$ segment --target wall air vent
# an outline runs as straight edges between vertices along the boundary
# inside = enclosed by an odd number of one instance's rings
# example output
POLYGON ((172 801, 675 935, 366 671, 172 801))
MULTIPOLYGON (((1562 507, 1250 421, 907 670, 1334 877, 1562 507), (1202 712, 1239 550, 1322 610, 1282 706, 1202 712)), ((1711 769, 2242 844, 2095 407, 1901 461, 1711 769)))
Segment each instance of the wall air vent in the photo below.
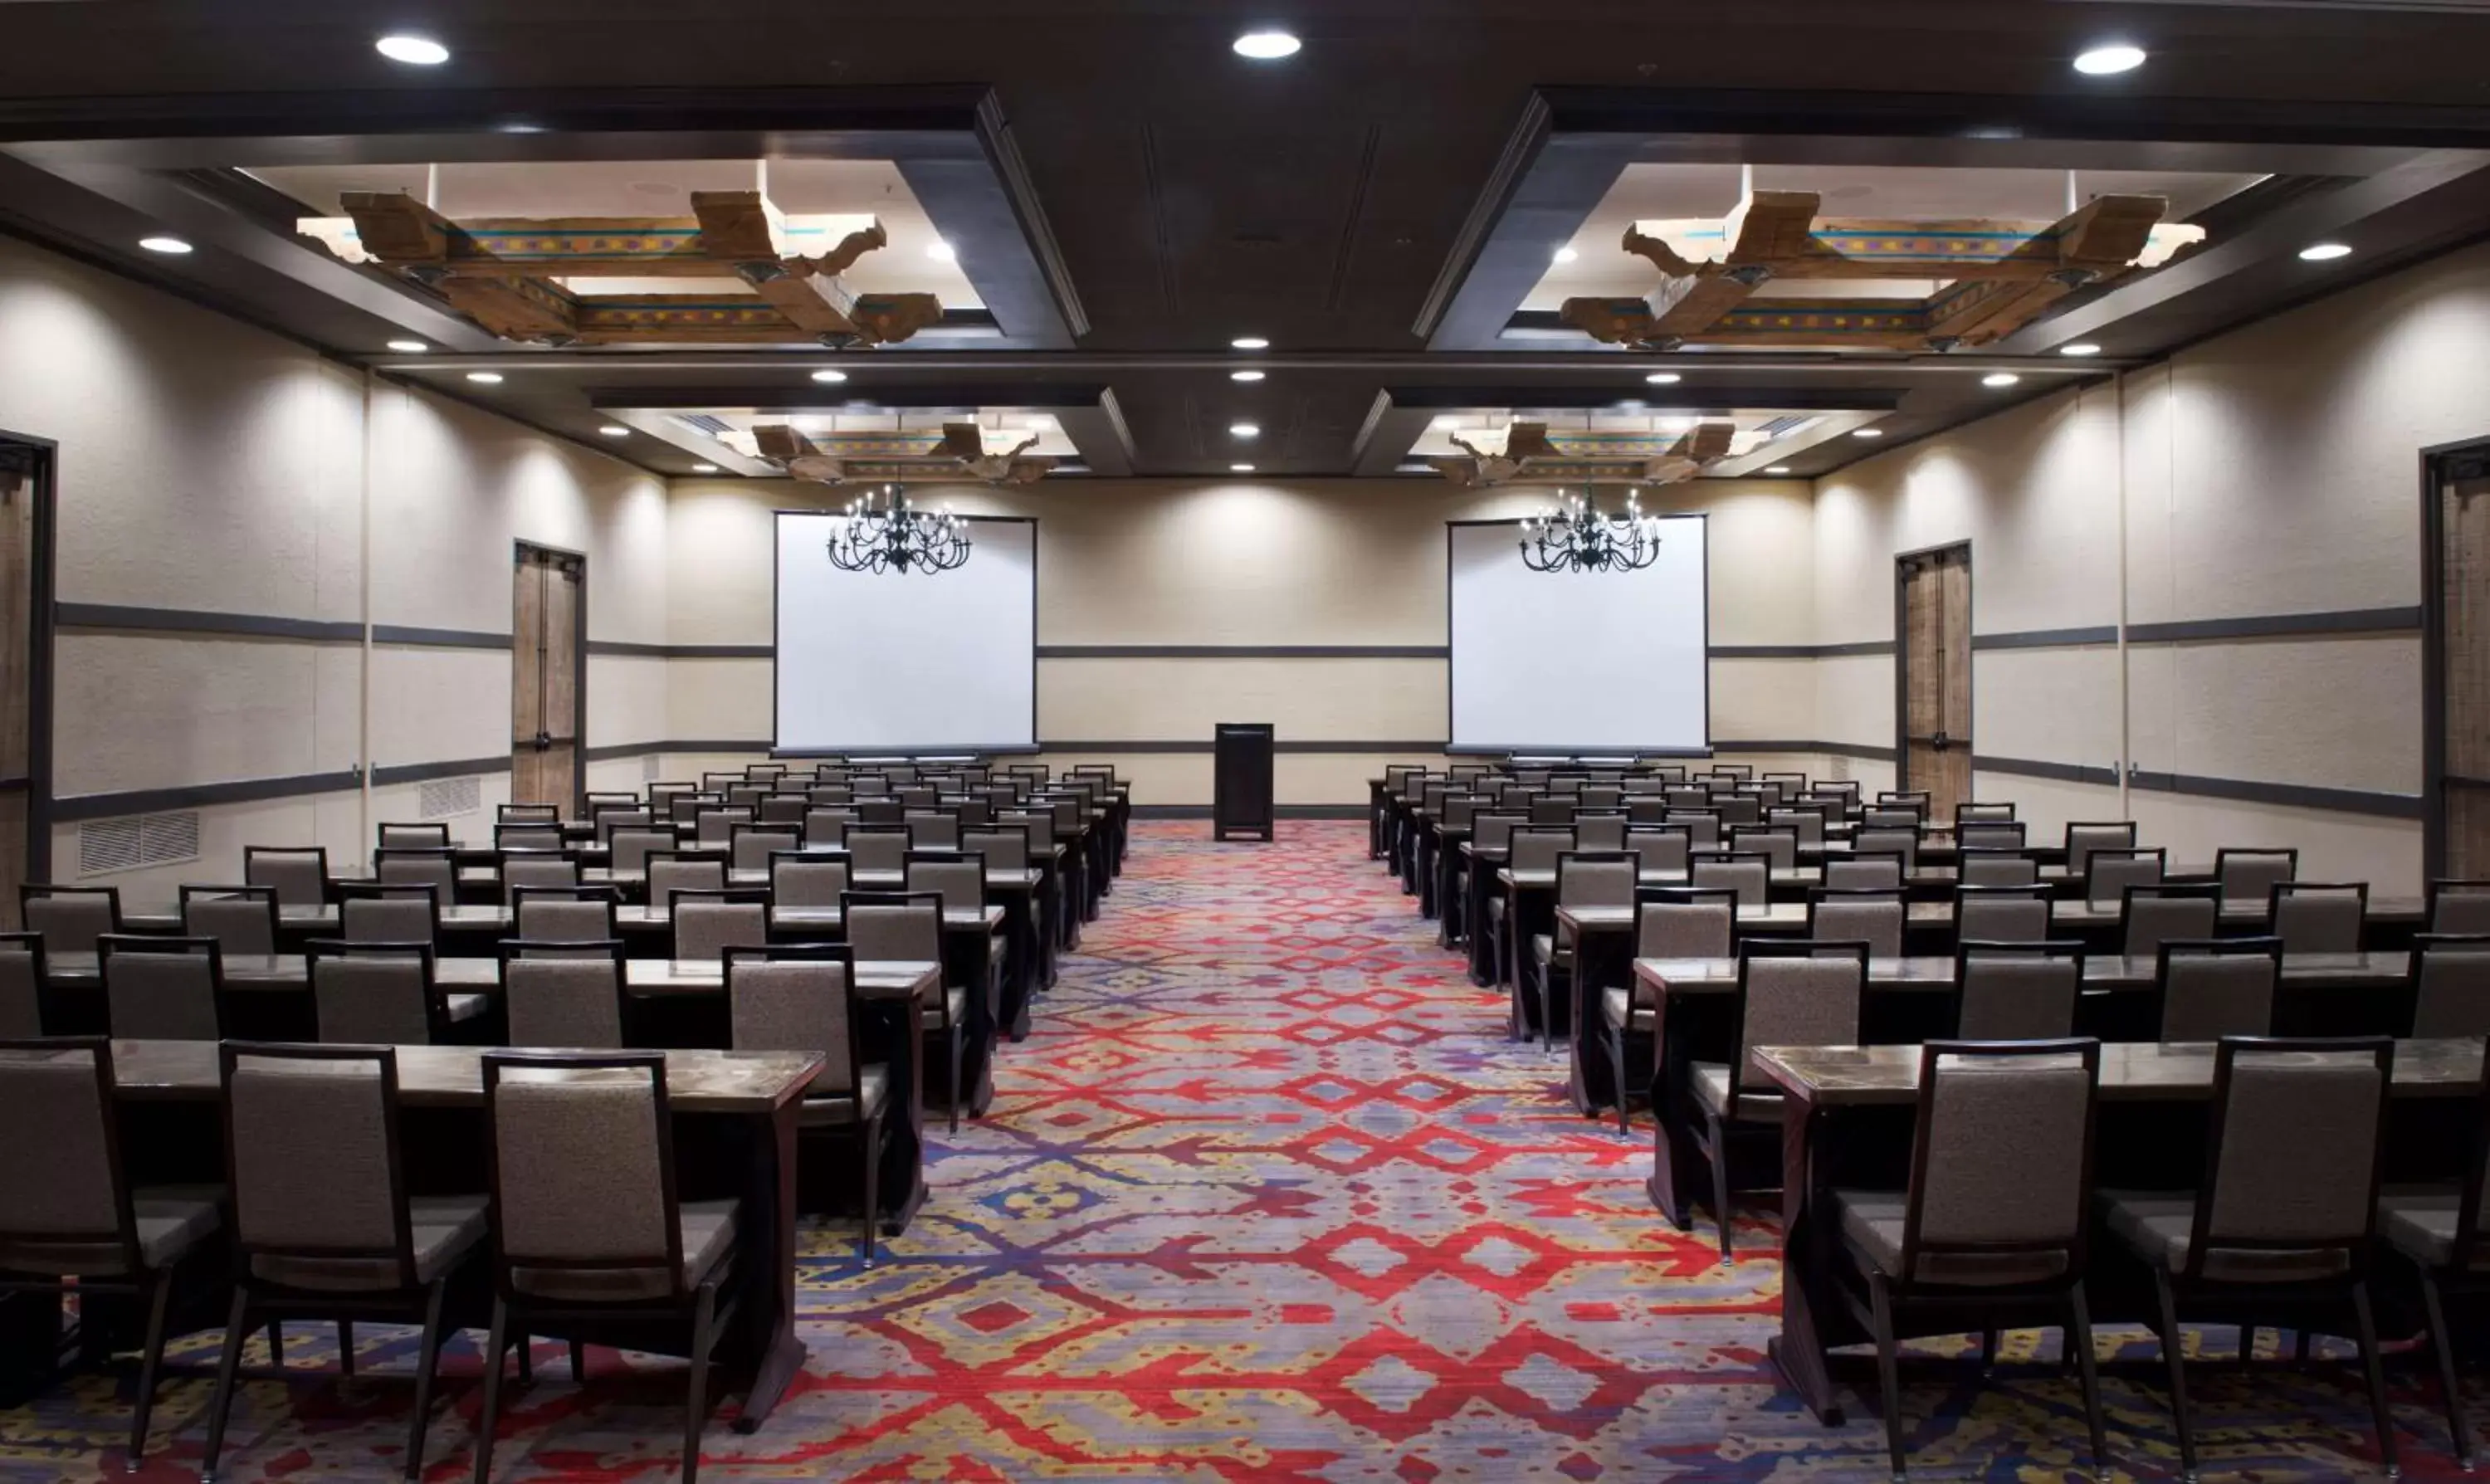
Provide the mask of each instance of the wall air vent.
POLYGON ((423 781, 420 789, 419 819, 426 821, 440 820, 479 812, 481 805, 479 777, 470 776, 423 781))
POLYGON ((78 833, 78 875, 91 876, 197 860, 200 855, 200 815, 194 810, 82 822, 78 833))

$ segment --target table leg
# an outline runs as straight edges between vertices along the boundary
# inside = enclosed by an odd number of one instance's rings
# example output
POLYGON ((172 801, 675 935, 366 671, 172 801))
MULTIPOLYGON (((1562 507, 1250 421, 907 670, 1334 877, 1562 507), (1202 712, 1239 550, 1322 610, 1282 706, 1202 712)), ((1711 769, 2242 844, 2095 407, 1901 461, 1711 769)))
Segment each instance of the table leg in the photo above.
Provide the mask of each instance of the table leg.
POLYGON ((890 1107, 898 1114, 885 1113, 885 1133, 879 1191, 883 1234, 892 1237, 903 1234, 926 1197, 923 1174, 924 1089, 924 1036, 918 1023, 919 1000, 912 996, 872 1002, 883 1044, 875 1050, 888 1068, 890 1107))
POLYGON ((1669 997, 1664 993, 1656 996, 1653 1033, 1653 1065, 1648 1096, 1654 1117, 1654 1172, 1647 1182, 1647 1194, 1658 1210, 1680 1232, 1690 1229, 1690 1195, 1684 1184, 1685 1176, 1697 1168, 1700 1157, 1694 1149, 1692 1132, 1679 1125, 1680 1098, 1676 1095, 1683 1079, 1682 1058, 1670 1055, 1669 997))
POLYGON ((1474 984, 1484 987, 1493 983, 1495 969, 1486 918, 1491 872, 1484 860, 1473 858, 1464 913, 1469 932, 1469 977, 1474 984))
POLYGON ((750 1434, 764 1423, 801 1368, 808 1352, 796 1333, 796 1143, 799 1101, 792 1099, 771 1113, 767 1140, 771 1156, 766 1169, 756 1169, 755 1193, 768 1209, 753 1230, 767 1233, 760 1270, 767 1276, 749 1285, 745 1301, 751 1308, 747 1319, 762 1340, 756 1376, 735 1425, 737 1432, 750 1434))
POLYGON ((1822 1132, 1820 1112, 1792 1098, 1782 1120, 1784 1239, 1781 1331, 1769 1342, 1768 1353, 1788 1384, 1825 1426, 1840 1426, 1844 1419, 1829 1372, 1829 1360, 1815 1316, 1818 1303, 1833 1297, 1825 1235, 1818 1231, 1810 1155, 1811 1140, 1822 1132))
POLYGON ((1029 926, 1034 914, 1033 892, 1022 889, 1009 889, 1000 895, 1005 912, 1006 964, 1002 1023, 1015 1043, 1025 1040, 1029 1032, 1032 992, 1035 981, 1033 937, 1029 926))
POLYGON ((1570 1086, 1578 1112, 1589 1118, 1616 1102, 1622 1093, 1609 1086, 1613 1078, 1604 1050, 1596 1044, 1594 1027, 1603 1024, 1599 1008, 1601 992, 1614 975, 1615 959, 1614 946, 1622 935, 1606 932, 1583 933, 1578 929, 1575 939, 1575 964, 1572 978, 1572 1022, 1569 1033, 1571 1073, 1570 1086))

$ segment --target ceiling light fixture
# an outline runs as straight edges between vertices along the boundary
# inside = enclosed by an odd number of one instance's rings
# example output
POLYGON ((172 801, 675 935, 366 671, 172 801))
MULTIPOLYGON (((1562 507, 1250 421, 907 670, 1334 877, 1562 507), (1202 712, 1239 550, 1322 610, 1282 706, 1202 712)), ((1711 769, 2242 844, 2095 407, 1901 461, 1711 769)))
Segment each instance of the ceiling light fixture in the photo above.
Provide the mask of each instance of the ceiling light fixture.
POLYGON ((393 34, 379 38, 375 44, 376 49, 386 58, 402 64, 418 66, 437 66, 447 62, 450 54, 447 47, 433 39, 413 34, 393 34))
POLYGON ((2320 262, 2336 260, 2350 255, 2353 250, 2349 245, 2337 242, 2321 242, 2302 248, 2298 255, 2303 261, 2320 262))
POLYGON ((387 349, 397 354, 421 354, 427 352, 429 348, 424 341, 411 339, 393 339, 387 342, 387 349))
POLYGON ((926 246, 924 250, 927 257, 941 263, 953 263, 956 259, 956 249, 944 240, 938 238, 926 246))
POLYGON ((1853 429, 1851 435, 1856 438, 1867 439, 1875 439, 1883 436, 1883 429, 1871 426, 1853 429))
POLYGON ((1625 510, 1617 516, 1602 515, 1588 493, 1568 498, 1560 488, 1557 505, 1522 521, 1522 540, 1519 543, 1525 567, 1534 571, 1631 571, 1649 567, 1657 558, 1661 542, 1659 519, 1646 516, 1638 509, 1638 490, 1630 491, 1625 510))
POLYGON ((2082 358, 2099 355, 2102 349, 2098 343, 2079 341, 2061 346, 2058 353, 2063 356, 2082 358))
POLYGON ((2072 65, 2077 72, 2089 75, 2111 75, 2133 71, 2147 60, 2146 50, 2129 43, 2114 42, 2089 47, 2074 58, 2072 65))
POLYGON ((466 373, 466 381, 481 385, 500 385, 505 379, 502 373, 486 370, 478 370, 466 373))
POLYGON ((719 472, 718 466, 710 463, 702 462, 692 465, 692 472, 699 474, 714 474, 719 472))
POLYGON ((1552 261, 1558 265, 1570 264, 1578 259, 1579 253, 1569 246, 1556 248, 1552 254, 1552 261))
POLYGON ((851 501, 826 547, 831 564, 842 570, 871 573, 921 571, 931 573, 958 568, 969 559, 971 549, 963 519, 947 509, 938 512, 917 509, 910 505, 904 485, 883 484, 879 506, 870 492, 851 501))
POLYGON ((144 249, 160 254, 173 255, 188 254, 193 250, 192 245, 182 238, 166 235, 155 235, 140 239, 139 246, 144 249))
POLYGON ((1656 371, 1646 375, 1644 379, 1648 385, 1675 385, 1683 379, 1679 373, 1668 371, 1656 371))
POLYGON ((1244 440, 1250 440, 1259 436, 1260 429, 1258 424, 1251 422, 1238 422, 1231 425, 1228 430, 1231 437, 1244 440))
POLYGON ((1792 474, 1791 466, 1777 464, 1766 468, 1763 472, 1769 476, 1786 476, 1792 474))
POLYGON ((1984 375, 1982 382, 1984 387, 1995 389, 2008 388, 2018 384, 2021 378, 2016 373, 2001 371, 1984 375))
POLYGON ((825 368, 811 372, 811 378, 814 382, 822 384, 836 384, 845 383, 849 378, 845 371, 833 368, 825 368))
POLYGON ((1231 473, 1253 473, 1256 469, 1256 465, 1249 463, 1232 463, 1230 467, 1231 473))
POLYGON ((1289 32, 1275 29, 1250 32, 1240 36, 1232 43, 1232 48, 1238 55, 1257 60, 1277 60, 1291 56, 1301 49, 1301 41, 1289 32))
POLYGON ((1258 351, 1267 349, 1270 343, 1267 338, 1258 335, 1239 336, 1231 340, 1231 348, 1242 351, 1258 351))
POLYGON ((629 427, 620 424, 606 424, 599 427, 598 431, 602 436, 610 438, 620 438, 628 436, 631 431, 629 427))
POLYGON ((1231 373, 1231 380, 1241 383, 1255 383, 1264 379, 1265 373, 1259 370, 1236 370, 1231 373))

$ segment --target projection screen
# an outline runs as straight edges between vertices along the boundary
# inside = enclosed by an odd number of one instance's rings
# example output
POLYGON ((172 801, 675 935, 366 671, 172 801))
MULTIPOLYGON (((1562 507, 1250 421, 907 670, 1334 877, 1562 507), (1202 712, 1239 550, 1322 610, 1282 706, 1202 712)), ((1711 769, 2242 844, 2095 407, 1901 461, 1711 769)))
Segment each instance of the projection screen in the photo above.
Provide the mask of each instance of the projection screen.
POLYGON ((1708 747, 1708 629, 1706 519, 1699 515, 1664 517, 1659 558, 1637 571, 1536 572, 1522 562, 1519 521, 1448 522, 1450 599, 1450 738, 1453 750, 1558 753, 1702 751, 1708 747))
POLYGON ((775 747, 790 752, 955 752, 1035 747, 1036 521, 1024 518, 970 517, 971 555, 958 569, 936 573, 853 573, 831 566, 825 545, 844 516, 782 510, 776 515, 775 592, 775 747))

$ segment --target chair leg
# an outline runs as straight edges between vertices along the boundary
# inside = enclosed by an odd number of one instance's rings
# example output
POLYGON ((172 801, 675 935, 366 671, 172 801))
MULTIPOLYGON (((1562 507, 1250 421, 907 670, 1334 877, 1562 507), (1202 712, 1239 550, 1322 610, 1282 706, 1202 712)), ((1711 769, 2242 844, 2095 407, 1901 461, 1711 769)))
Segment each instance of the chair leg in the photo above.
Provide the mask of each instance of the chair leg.
POLYGON ((1984 1375, 1993 1371, 1997 1362, 2000 1333, 1992 1327, 1982 1331, 1981 1368, 1984 1375))
POLYGON ((167 1314, 173 1280, 173 1269, 169 1265, 157 1272, 151 1295, 130 1437, 125 1460, 125 1469, 133 1471, 138 1468, 147 1434, 162 1358, 167 1314))
POLYGON ((408 1481, 420 1479, 443 1330, 442 1314, 448 1278, 436 1278, 428 1287, 420 1349, 419 1365, 404 1473, 408 1481))
POLYGON ((2462 1407, 2449 1330, 2444 1309, 2443 1295, 2436 1276, 2424 1266, 2419 1273, 2431 1347, 2436 1356, 2454 1454, 2463 1468, 2470 1470, 2474 1466, 2471 1437, 2462 1407))
POLYGON ((1722 1260, 1724 1265, 1732 1263, 1734 1258, 1730 1204, 1730 1182, 1724 1130, 1723 1120, 1716 1117, 1707 1119, 1706 1150, 1713 1179, 1715 1208, 1722 1260))
POLYGON ((2167 1271, 2157 1265, 2154 1272, 2160 1324, 2158 1334, 2169 1371, 2173 1415, 2181 1453, 2184 1479, 2189 1484, 2197 1484, 2198 1469, 2185 1387, 2184 1360, 2175 1299, 2167 1271))
POLYGON ((483 1367, 483 1389, 475 1440, 475 1484, 487 1484, 502 1390, 508 1318, 506 1302, 497 1293, 494 1299, 483 1367))
POLYGON ((2080 1279, 2069 1290, 2070 1326, 2066 1334, 2065 1349, 2072 1352, 2078 1363, 2092 1447, 2095 1476, 2106 1481, 2110 1475, 2111 1466, 2106 1444, 2105 1422, 2099 1395, 2097 1363, 2087 1296, 2080 1279))
POLYGON ((1898 1484, 1907 1477, 1896 1347, 1891 1310, 1888 1280, 1883 1273, 1871 1271, 1868 1275, 1877 1358, 1880 1406, 1884 1413, 1892 1475, 1898 1484))
POLYGON ((532 1338, 523 1331, 514 1337, 518 1380, 522 1384, 533 1385, 535 1380, 532 1338))
MULTIPOLYGON (((1627 1028, 1607 1028, 1611 1033, 1607 1037, 1617 1125, 1621 1137, 1631 1138, 1631 1129, 1625 1069, 1625 1044, 1628 1033, 1627 1028)), ((1632 1016, 1629 1004, 1629 1021, 1632 1016)))
POLYGON ((681 1469, 682 1484, 693 1484, 697 1477, 701 1440, 707 1414, 707 1384, 715 1304, 716 1289, 713 1281, 702 1284, 696 1295, 688 1384, 687 1414, 681 1469))
POLYGON ((863 1223, 859 1237, 861 1265, 869 1268, 874 1261, 878 1233, 882 1116, 877 1114, 865 1123, 862 1147, 863 1223))
POLYGON ((2354 1285, 2352 1297, 2360 1346, 2372 1410, 2381 1460, 2390 1479, 2399 1473, 2392 1416, 2388 1403, 2367 1281, 2363 1279, 2354 1285))
POLYGON ((2309 1357, 2311 1332, 2303 1328, 2295 1332, 2295 1340, 2293 1355, 2294 1364, 2299 1367, 2305 1368, 2309 1357))
POLYGON ((282 1351, 282 1341, 279 1322, 273 1318, 266 1324, 267 1339, 271 1356, 272 1369, 282 1370, 284 1364, 282 1351))
POLYGON ((1552 1012, 1554 965, 1540 966, 1536 976, 1537 982, 1536 997, 1538 1004, 1544 1053, 1552 1052, 1552 1012))
POLYGON ((215 1484, 243 1346, 247 1336, 247 1292, 238 1285, 233 1295, 219 1358, 217 1376, 209 1416, 209 1429, 201 1465, 202 1484, 215 1484))
POLYGON ((2240 1327, 2237 1355, 2237 1365, 2243 1369, 2246 1368, 2253 1358, 2259 1327, 2253 1324, 2244 1324, 2240 1327))
POLYGON ((962 1086, 963 1043, 961 1029, 955 1024, 948 1029, 949 1088, 948 1131, 953 1134, 958 1133, 961 1108, 965 1100, 965 1090, 962 1086))
POLYGON ((349 1379, 354 1378, 356 1364, 354 1325, 352 1320, 339 1320, 336 1324, 341 1375, 349 1379))
POLYGON ((583 1342, 574 1340, 569 1342, 567 1347, 569 1371, 574 1382, 585 1382, 585 1363, 586 1348, 583 1342))

